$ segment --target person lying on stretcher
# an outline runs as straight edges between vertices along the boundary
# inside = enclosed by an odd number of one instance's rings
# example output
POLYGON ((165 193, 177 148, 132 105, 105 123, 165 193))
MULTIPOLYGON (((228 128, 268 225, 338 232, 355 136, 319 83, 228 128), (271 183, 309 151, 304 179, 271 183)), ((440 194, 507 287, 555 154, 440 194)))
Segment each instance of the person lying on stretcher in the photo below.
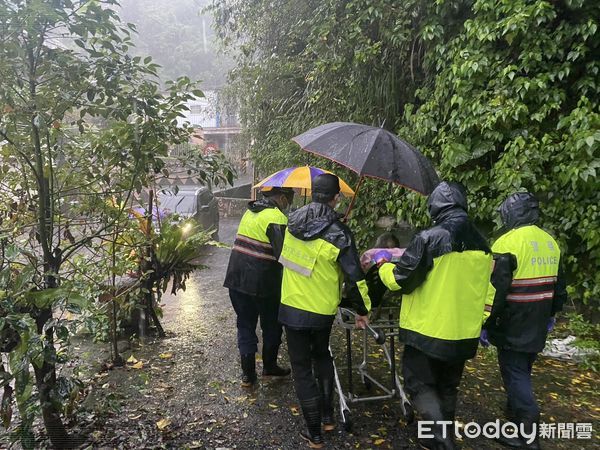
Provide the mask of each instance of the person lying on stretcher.
MULTIPOLYGON (((360 259, 361 267, 366 276, 366 281, 369 288, 369 296, 371 299, 372 307, 380 307, 385 295, 385 299, 395 303, 400 296, 399 295, 388 291, 378 279, 377 270, 380 265, 385 262, 397 262, 406 249, 399 247, 399 242, 396 236, 389 231, 380 235, 375 243, 375 247, 368 250, 363 253, 360 259)), ((350 308, 350 305, 343 295, 340 307, 350 308)))

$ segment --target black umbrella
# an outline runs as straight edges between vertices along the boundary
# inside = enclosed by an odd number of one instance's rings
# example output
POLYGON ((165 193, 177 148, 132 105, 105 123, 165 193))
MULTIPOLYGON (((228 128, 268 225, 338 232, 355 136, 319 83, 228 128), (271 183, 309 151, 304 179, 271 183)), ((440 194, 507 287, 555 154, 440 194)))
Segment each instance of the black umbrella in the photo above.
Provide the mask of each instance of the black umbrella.
MULTIPOLYGON (((346 167, 357 173, 360 177, 358 185, 355 190, 357 195, 364 176, 390 181, 425 195, 430 194, 439 182, 439 178, 429 160, 415 148, 397 136, 384 129, 355 123, 333 122, 311 129, 291 139, 297 143, 306 151, 325 157, 346 167)), ((348 211, 352 208, 353 201, 348 211)))

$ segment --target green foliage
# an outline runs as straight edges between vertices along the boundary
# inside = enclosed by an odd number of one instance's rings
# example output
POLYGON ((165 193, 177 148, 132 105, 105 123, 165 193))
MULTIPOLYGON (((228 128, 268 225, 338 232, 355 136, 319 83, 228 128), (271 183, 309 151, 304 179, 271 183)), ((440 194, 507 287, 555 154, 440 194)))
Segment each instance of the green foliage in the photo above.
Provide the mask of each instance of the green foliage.
MULTIPOLYGON (((240 45, 236 68, 231 73, 231 88, 240 98, 245 134, 260 169, 267 172, 297 163, 326 164, 300 151, 289 139, 311 127, 332 121, 353 121, 387 127, 416 146, 434 162, 442 178, 463 182, 468 189, 471 215, 486 230, 499 226, 496 210, 502 199, 516 190, 528 189, 541 199, 544 226, 561 242, 572 295, 577 306, 595 314, 600 304, 600 250, 598 169, 600 165, 600 42, 599 36, 600 4, 591 0, 552 2, 544 0, 459 0, 434 2, 366 0, 287 2, 212 0, 220 37, 226 45, 240 45)), ((375 219, 389 214, 416 227, 429 225, 422 197, 374 182, 362 190, 350 224, 364 243, 371 239, 375 219)))
POLYGON ((497 221, 495 210, 503 198, 517 190, 526 189, 536 194, 541 200, 543 217, 542 226, 552 232, 560 241, 567 265, 572 294, 585 303, 600 298, 600 275, 594 269, 600 260, 600 233, 597 225, 600 221, 597 206, 600 202, 596 170, 600 166, 599 63, 598 25, 600 10, 596 2, 551 3, 543 0, 507 2, 486 0, 474 2, 471 17, 463 23, 463 31, 450 40, 434 38, 434 51, 426 57, 426 66, 437 68, 433 86, 419 93, 419 103, 405 115, 406 125, 401 128, 401 135, 413 129, 414 139, 437 163, 443 177, 462 182, 469 190, 473 216, 481 222, 497 221))
MULTIPOLYGON (((14 397, 19 408, 18 435, 26 448, 34 446, 31 424, 39 408, 53 446, 75 446, 64 429, 62 418, 72 411, 80 384, 77 380, 58 377, 56 369, 70 359, 69 337, 84 323, 99 335, 107 333, 107 305, 98 302, 98 296, 112 286, 113 278, 131 269, 130 248, 113 244, 129 226, 128 209, 135 193, 140 194, 164 168, 170 145, 187 142, 191 129, 177 125, 188 100, 202 94, 187 76, 160 86, 157 76, 158 66, 148 57, 130 56, 135 25, 121 23, 116 13, 118 1, 56 0, 23 1, 13 0, 0 2, 0 240, 0 335, 4 352, 9 352, 10 367, 0 371, 15 382, 14 397), (32 367, 36 380, 28 371, 32 367)), ((225 161, 214 159, 196 167, 198 178, 216 179, 225 161)), ((10 423, 8 411, 11 402, 2 400, 0 412, 4 423, 10 423)))
POLYGON ((571 313, 567 315, 568 319, 568 328, 570 333, 576 336, 575 345, 586 351, 590 353, 584 356, 584 366, 597 372, 600 371, 600 324, 593 324, 583 318, 582 314, 571 313))
MULTIPOLYGON (((232 185, 236 176, 236 172, 231 163, 222 152, 206 152, 199 145, 185 143, 178 146, 178 151, 179 155, 176 158, 180 166, 186 168, 187 174, 201 184, 211 187, 219 186, 232 185)), ((167 170, 166 175, 169 175, 167 170)))
POLYGON ((185 290, 185 282, 191 273, 195 270, 203 267, 198 261, 202 254, 203 247, 210 241, 210 230, 204 230, 194 221, 189 220, 177 223, 163 222, 154 240, 154 276, 162 291, 166 292, 169 282, 172 282, 172 293, 174 294, 180 289, 185 290))

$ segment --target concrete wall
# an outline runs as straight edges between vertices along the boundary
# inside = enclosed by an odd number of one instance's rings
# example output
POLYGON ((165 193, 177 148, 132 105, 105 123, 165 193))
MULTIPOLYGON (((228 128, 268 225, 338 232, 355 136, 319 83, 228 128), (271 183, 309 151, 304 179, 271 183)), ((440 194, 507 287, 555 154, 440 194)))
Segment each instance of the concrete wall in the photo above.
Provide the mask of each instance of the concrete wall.
POLYGON ((214 192, 215 197, 223 197, 230 198, 247 199, 251 198, 251 184, 244 184, 242 185, 236 186, 229 188, 224 189, 214 192))
POLYGON ((247 205, 250 200, 249 198, 242 198, 220 197, 216 196, 218 203, 220 217, 224 218, 231 217, 241 217, 247 209, 247 205))

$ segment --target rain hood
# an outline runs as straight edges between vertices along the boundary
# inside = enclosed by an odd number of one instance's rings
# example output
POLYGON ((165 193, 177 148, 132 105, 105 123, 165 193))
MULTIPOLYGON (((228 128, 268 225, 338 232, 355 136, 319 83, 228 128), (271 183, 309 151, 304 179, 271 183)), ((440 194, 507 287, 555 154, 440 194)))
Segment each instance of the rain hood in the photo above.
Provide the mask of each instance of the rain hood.
POLYGON ((511 229, 527 225, 535 224, 539 219, 539 202, 530 192, 517 192, 508 197, 500 206, 498 210, 500 214, 503 224, 507 229, 511 229))
POLYGON ((278 207, 276 203, 268 198, 263 198, 258 200, 249 202, 248 204, 248 208, 251 212, 256 213, 257 213, 265 209, 270 208, 278 207))
POLYGON ((465 189, 457 183, 444 181, 437 185, 437 186, 430 195, 427 201, 428 209, 431 217, 435 223, 439 223, 450 217, 467 217, 467 203, 465 189))
POLYGON ((312 202, 290 214, 288 222, 288 231, 295 237, 302 240, 312 240, 317 238, 333 223, 342 216, 328 205, 322 203, 312 202))

